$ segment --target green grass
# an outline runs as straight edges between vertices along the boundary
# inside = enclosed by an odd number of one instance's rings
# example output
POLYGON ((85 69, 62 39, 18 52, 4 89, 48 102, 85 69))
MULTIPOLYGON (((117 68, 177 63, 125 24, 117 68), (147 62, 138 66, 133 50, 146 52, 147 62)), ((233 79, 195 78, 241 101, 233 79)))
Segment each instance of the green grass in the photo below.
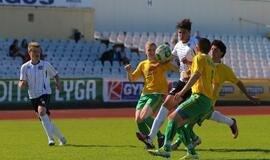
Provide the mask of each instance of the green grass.
MULTIPOLYGON (((53 121, 65 135, 68 141, 68 146, 55 146, 51 147, 47 146, 47 140, 39 121, 38 120, 0 121, 0 160, 77 160, 158 160, 164 158, 153 157, 146 152, 143 148, 143 144, 137 140, 135 136, 136 126, 133 119, 68 119, 62 120, 58 119, 53 121)), ((238 139, 234 140, 231 136, 230 130, 227 126, 208 121, 201 127, 196 127, 195 130, 200 136, 203 142, 197 149, 201 159, 206 160, 270 160, 270 116, 237 116, 240 133, 238 139)), ((184 147, 180 146, 181 150, 172 152, 172 159, 174 160, 179 158, 185 154, 184 147)))

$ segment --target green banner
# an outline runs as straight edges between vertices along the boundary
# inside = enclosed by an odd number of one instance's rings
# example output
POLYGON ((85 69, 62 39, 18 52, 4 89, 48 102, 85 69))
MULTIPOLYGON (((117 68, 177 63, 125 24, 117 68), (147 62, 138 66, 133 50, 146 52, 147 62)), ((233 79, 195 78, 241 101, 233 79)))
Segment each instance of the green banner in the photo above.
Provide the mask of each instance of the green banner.
MULTIPOLYGON (((90 78, 88 79, 63 79, 61 80, 62 86, 62 91, 59 92, 59 91, 55 89, 54 81, 51 82, 52 91, 51 98, 51 102, 67 102, 65 103, 72 102, 103 102, 102 90, 103 88, 103 82, 101 78, 90 78)), ((20 89, 18 86, 18 80, 0 80, 0 105, 2 104, 15 103, 25 103, 29 101, 27 89, 20 89)))

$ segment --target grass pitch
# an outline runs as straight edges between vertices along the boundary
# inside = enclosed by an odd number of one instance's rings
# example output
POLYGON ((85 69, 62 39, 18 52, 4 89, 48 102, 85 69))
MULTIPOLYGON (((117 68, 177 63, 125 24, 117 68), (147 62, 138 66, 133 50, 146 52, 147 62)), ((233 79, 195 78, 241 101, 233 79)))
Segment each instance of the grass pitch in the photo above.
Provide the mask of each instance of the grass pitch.
MULTIPOLYGON (((136 126, 133 119, 58 119, 53 121, 69 141, 67 146, 58 146, 48 147, 47 140, 44 131, 38 120, 22 120, 0 121, 0 160, 89 160, 158 160, 163 158, 151 156, 143 149, 144 145, 136 139, 135 133, 136 131, 136 126)), ((202 138, 202 144, 196 148, 202 160, 270 160, 270 116, 237 116, 240 133, 238 139, 232 139, 230 129, 225 125, 210 121, 206 121, 202 127, 196 127, 195 132, 202 138)), ((171 159, 174 160, 178 159, 186 153, 181 144, 179 151, 173 151, 171 159)))

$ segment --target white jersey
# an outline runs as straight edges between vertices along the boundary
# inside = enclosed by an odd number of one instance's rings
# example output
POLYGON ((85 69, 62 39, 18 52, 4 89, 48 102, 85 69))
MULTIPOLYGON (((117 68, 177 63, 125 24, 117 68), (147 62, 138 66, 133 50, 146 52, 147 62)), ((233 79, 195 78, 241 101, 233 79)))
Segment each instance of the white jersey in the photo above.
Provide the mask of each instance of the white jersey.
POLYGON ((184 76, 189 69, 187 65, 182 62, 185 59, 191 62, 193 61, 193 56, 194 58, 195 54, 194 50, 190 47, 190 43, 182 43, 180 40, 175 46, 172 52, 173 55, 178 57, 180 64, 180 69, 181 73, 180 80, 182 81, 186 81, 184 76))
POLYGON ((41 61, 37 64, 32 64, 31 61, 29 61, 25 63, 21 66, 20 75, 20 80, 22 80, 27 81, 28 85, 28 90, 29 98, 32 99, 37 98, 44 94, 51 94, 50 79, 58 74, 56 70, 53 68, 51 64, 45 61, 39 60, 41 61))

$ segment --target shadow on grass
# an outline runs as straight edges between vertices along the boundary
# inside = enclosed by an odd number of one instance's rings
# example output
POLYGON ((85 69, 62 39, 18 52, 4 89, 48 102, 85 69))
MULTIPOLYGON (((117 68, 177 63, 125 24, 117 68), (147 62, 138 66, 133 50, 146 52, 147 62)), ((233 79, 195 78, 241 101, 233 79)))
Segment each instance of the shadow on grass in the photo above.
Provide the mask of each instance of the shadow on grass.
POLYGON ((198 151, 202 151, 217 152, 259 152, 266 153, 270 153, 270 149, 262 149, 254 148, 238 149, 214 149, 208 148, 210 149, 198 149, 198 151))
POLYGON ((64 146, 69 147, 79 147, 84 148, 82 147, 95 148, 140 148, 142 147, 131 145, 104 145, 88 144, 67 144, 64 146))

